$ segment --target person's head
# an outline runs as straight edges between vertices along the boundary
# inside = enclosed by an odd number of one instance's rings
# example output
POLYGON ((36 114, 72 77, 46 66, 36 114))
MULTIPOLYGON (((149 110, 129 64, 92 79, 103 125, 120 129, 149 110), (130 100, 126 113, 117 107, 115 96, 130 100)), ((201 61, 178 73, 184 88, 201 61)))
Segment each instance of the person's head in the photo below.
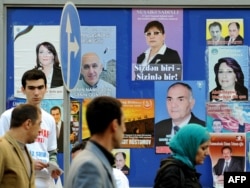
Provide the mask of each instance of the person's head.
POLYGON ((120 169, 120 170, 125 166, 126 160, 126 153, 122 152, 119 152, 115 153, 115 164, 116 168, 120 169))
POLYGON ((187 125, 181 128, 177 133, 170 141, 169 145, 172 152, 173 157, 181 161, 189 166, 190 167, 194 169, 195 165, 203 164, 206 156, 209 155, 210 135, 206 128, 200 125, 196 124, 187 124, 187 125))
POLYGON ((41 112, 40 108, 30 104, 21 104, 17 106, 16 106, 12 112, 11 116, 10 125, 10 130, 12 130, 19 129, 17 130, 22 138, 22 141, 29 144, 29 143, 33 143, 39 134, 41 129, 40 124, 41 126, 41 112))
POLYGON ((237 88, 238 87, 244 86, 244 75, 240 66, 236 60, 232 58, 228 57, 223 57, 225 58, 220 58, 214 67, 215 77, 215 81, 218 88, 225 90, 233 90, 237 88))
POLYGON ((210 24, 209 27, 209 31, 211 36, 213 40, 219 40, 221 36, 221 32, 222 28, 221 24, 218 22, 214 22, 210 24))
POLYGON ((45 94, 47 90, 47 80, 45 75, 42 70, 32 69, 27 71, 23 74, 21 81, 22 83, 22 92, 26 95, 27 101, 27 103, 35 105, 39 105, 45 94))
POLYGON ((213 132, 217 133, 221 133, 223 128, 222 121, 219 119, 214 119, 212 125, 213 132))
POLYGON ((144 29, 144 33, 146 38, 146 41, 149 46, 153 48, 158 48, 162 46, 165 42, 165 32, 163 24, 160 22, 155 20, 148 23, 147 24, 144 29))
POLYGON ((87 106, 86 113, 86 119, 91 136, 96 135, 102 135, 106 133, 109 133, 112 140, 112 144, 114 148, 119 148, 124 135, 125 130, 126 132, 125 122, 124 124, 125 118, 122 109, 122 103, 117 99, 112 97, 106 96, 101 96, 93 99, 90 102, 87 106))
POLYGON ((71 112, 75 114, 76 113, 79 111, 79 104, 74 102, 72 102, 71 105, 71 112))
POLYGON ((230 160, 232 156, 232 148, 229 146, 225 146, 221 148, 221 152, 223 157, 226 161, 230 160))
POLYGON ((50 109, 50 113, 54 118, 56 123, 60 122, 61 120, 61 111, 60 107, 56 106, 55 106, 50 109))
POLYGON ((195 99, 193 98, 192 89, 188 84, 180 82, 175 82, 174 84, 170 85, 167 91, 166 101, 166 105, 169 116, 171 117, 173 122, 177 125, 178 125, 182 122, 189 116, 190 116, 192 109, 195 103, 195 99))
POLYGON ((71 156, 73 160, 81 150, 82 151, 85 147, 87 142, 87 140, 83 141, 82 142, 75 145, 71 150, 71 156))
POLYGON ((234 39, 236 39, 239 34, 240 26, 238 22, 231 22, 230 24, 229 22, 228 28, 229 32, 229 36, 234 39))
POLYGON ((60 65, 60 64, 57 52, 55 48, 52 43, 46 42, 42 42, 36 46, 36 68, 43 68, 45 66, 52 65, 52 64, 57 67, 61 66, 60 65))
POLYGON ((103 67, 100 59, 96 53, 92 52, 87 52, 89 53, 85 53, 82 57, 82 60, 81 73, 85 82, 89 85, 92 86, 96 85, 100 78, 101 72, 102 74, 103 67))

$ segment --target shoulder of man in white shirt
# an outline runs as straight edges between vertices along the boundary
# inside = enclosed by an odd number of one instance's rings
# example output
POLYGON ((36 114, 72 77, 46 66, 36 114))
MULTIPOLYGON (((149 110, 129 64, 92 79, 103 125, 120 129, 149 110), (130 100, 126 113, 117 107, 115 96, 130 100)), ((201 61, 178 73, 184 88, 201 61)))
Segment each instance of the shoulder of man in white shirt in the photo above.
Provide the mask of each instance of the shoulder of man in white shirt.
POLYGON ((129 183, 128 179, 124 173, 120 170, 115 168, 113 168, 113 174, 116 182, 117 188, 129 188, 129 183))

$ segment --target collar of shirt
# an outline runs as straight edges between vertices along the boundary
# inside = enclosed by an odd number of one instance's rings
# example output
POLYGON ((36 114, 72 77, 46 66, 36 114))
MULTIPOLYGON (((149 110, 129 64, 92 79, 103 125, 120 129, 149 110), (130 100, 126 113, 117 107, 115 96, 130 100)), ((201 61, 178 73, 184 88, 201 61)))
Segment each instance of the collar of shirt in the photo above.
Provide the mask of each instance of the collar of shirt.
POLYGON ((97 88, 98 86, 99 79, 97 83, 92 86, 87 83, 84 79, 83 77, 83 81, 85 85, 89 88, 97 88))
MULTIPOLYGON (((180 128, 181 128, 189 123, 189 122, 191 118, 191 113, 183 122, 178 125, 179 127, 180 128)), ((172 122, 172 128, 171 135, 174 135, 175 131, 174 132, 174 127, 175 125, 173 121, 172 122)))
POLYGON ((58 126, 58 128, 60 132, 61 126, 62 121, 58 121, 60 122, 56 123, 57 128, 58 126))
POLYGON ((230 165, 231 160, 230 158, 229 160, 225 160, 224 167, 226 164, 227 161, 229 166, 229 163, 230 165))
POLYGON ((145 57, 141 65, 146 66, 157 54, 164 55, 165 52, 167 47, 166 44, 163 44, 159 51, 154 56, 149 59, 148 59, 150 52, 151 48, 148 48, 145 52, 145 57))
POLYGON ((88 140, 90 141, 96 145, 104 154, 108 160, 111 166, 113 166, 115 162, 115 158, 114 158, 113 154, 108 151, 102 146, 96 142, 92 140, 88 140))

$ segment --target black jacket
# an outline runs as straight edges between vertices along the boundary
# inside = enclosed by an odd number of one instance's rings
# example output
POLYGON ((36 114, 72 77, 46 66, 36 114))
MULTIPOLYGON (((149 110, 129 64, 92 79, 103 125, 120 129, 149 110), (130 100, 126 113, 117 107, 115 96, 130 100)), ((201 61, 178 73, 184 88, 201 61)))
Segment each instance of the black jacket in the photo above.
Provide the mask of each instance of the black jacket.
MULTIPOLYGON (((242 45, 244 44, 244 40, 242 36, 238 35, 234 41, 234 42, 229 45, 242 45)), ((231 36, 226 36, 225 39, 225 45, 228 45, 228 44, 230 37, 231 36)))
POLYGON ((54 65, 52 77, 51 84, 50 88, 54 88, 58 87, 63 86, 63 81, 61 69, 60 67, 55 67, 54 65))
MULTIPOLYGON (((168 136, 166 135, 171 135, 172 127, 172 120, 170 117, 169 119, 161 120, 161 121, 156 123, 155 126, 155 146, 164 146, 168 145, 164 142, 159 141, 160 138, 165 138, 168 136)), ((203 126, 205 126, 205 121, 201 120, 198 118, 192 113, 191 114, 191 118, 189 122, 187 123, 194 123, 199 124, 203 126)))
MULTIPOLYGON (((158 54, 151 60, 149 64, 181 64, 181 61, 179 55, 177 51, 170 48, 167 48, 164 53, 163 55, 159 54, 158 54)), ((143 53, 137 57, 137 64, 141 64, 143 61, 145 57, 145 53, 143 53)))
POLYGON ((202 188, 202 187, 199 181, 199 178, 201 174, 197 173, 195 169, 192 169, 182 162, 178 160, 171 157, 169 157, 161 162, 160 168, 157 173, 154 184, 154 188, 168 188, 166 187, 173 188, 202 188))
MULTIPOLYGON (((238 159, 234 157, 233 158, 232 156, 231 161, 229 165, 228 172, 243 172, 244 170, 244 165, 242 165, 241 161, 238 159)), ((225 160, 222 158, 221 157, 213 168, 215 175, 222 175, 223 173, 223 171, 225 160)))

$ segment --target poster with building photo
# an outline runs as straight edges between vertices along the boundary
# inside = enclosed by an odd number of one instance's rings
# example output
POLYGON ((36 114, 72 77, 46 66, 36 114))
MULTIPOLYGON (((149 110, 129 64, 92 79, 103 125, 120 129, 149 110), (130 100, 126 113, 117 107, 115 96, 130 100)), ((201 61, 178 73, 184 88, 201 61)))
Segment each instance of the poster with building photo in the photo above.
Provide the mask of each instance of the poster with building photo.
MULTIPOLYGON (((154 147, 154 136, 153 138, 154 132, 154 99, 118 99, 123 104, 122 109, 124 113, 125 119, 126 132, 124 133, 124 137, 121 144, 121 148, 150 148, 154 147)), ((82 138, 84 139, 89 137, 90 133, 87 125, 86 118, 85 114, 87 105, 92 99, 86 99, 83 101, 82 118, 82 138)))
POLYGON ((36 67, 45 73, 47 80, 47 92, 44 97, 46 99, 63 99, 63 82, 61 70, 60 56, 59 43, 59 26, 37 25, 15 25, 14 28, 14 97, 25 98, 25 96, 21 90, 21 79, 24 73, 25 72, 36 67), (39 45, 42 43, 44 45, 39 45))
POLYGON ((207 68, 209 101, 247 101, 249 97, 249 89, 248 91, 249 85, 249 53, 248 46, 208 46, 208 57, 207 68))
POLYGON ((116 97, 116 26, 81 26, 81 34, 82 46, 84 46, 81 53, 82 55, 81 67, 80 76, 78 81, 75 87, 71 91, 70 96, 77 99, 92 98, 105 95, 108 96, 116 97))
POLYGON ((131 80, 182 80, 183 44, 183 9, 132 9, 132 76, 131 80))
POLYGON ((121 147, 126 148, 150 148, 154 147, 154 136, 153 138, 154 132, 154 100, 152 99, 118 99, 122 102, 123 106, 122 108, 124 112, 125 120, 126 131, 123 138, 121 147))

